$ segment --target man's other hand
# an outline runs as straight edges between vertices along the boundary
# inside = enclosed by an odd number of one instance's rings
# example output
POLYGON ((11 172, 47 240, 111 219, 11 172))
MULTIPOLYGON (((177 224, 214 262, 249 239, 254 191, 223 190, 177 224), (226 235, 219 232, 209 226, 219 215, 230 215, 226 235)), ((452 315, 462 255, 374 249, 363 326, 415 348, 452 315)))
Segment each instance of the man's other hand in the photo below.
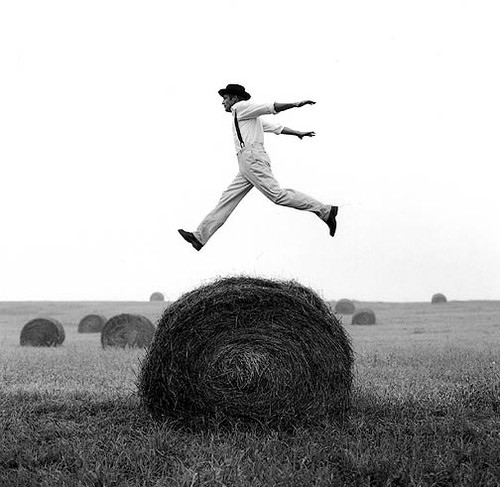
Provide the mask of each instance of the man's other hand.
POLYGON ((304 101, 297 102, 297 107, 301 107, 305 105, 312 105, 316 103, 315 101, 309 100, 302 100, 304 101))

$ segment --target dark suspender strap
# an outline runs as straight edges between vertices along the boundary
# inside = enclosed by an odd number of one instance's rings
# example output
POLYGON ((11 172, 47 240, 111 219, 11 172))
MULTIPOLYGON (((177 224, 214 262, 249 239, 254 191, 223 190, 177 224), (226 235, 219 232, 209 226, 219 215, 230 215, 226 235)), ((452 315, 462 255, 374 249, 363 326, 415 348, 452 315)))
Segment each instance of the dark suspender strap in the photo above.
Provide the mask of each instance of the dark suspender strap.
POLYGON ((243 149, 244 146, 244 143, 240 130, 237 118, 237 114, 235 109, 234 111, 234 122, 237 134, 240 144, 240 145, 243 149))

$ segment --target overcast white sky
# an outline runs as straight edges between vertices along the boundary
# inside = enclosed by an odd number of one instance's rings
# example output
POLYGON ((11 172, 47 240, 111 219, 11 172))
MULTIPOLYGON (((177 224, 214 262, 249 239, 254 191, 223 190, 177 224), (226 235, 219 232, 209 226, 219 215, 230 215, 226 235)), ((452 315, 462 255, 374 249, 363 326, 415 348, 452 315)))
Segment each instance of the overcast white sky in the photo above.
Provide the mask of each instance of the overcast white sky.
POLYGON ((295 279, 318 290, 325 298, 395 301, 427 301, 437 291, 452 299, 500 299, 500 205, 498 167, 500 160, 500 4, 496 1, 425 0, 417 1, 221 1, 45 1, 7 0, 0 3, 0 203, 1 213, 0 264, 0 300, 144 300, 154 291, 161 291, 170 299, 215 277, 238 273, 295 279), (178 227, 193 231, 237 172, 229 115, 223 111, 217 89, 234 82, 243 84, 256 102, 316 100, 318 104, 280 113, 274 117, 289 128, 316 131, 317 137, 305 140, 267 133, 265 142, 279 183, 340 206, 337 236, 330 239, 326 225, 311 214, 273 205, 254 189, 200 253, 184 242, 177 233, 178 227))

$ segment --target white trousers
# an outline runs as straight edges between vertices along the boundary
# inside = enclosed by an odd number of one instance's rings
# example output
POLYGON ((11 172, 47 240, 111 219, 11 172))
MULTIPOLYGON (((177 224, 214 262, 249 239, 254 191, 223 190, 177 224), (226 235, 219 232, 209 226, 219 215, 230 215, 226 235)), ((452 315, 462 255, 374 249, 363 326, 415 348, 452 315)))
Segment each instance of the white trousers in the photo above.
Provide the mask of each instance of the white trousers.
POLYGON ((215 208, 203 219, 194 234, 198 241, 204 245, 225 221, 248 192, 255 187, 275 204, 313 212, 325 221, 330 211, 330 205, 326 205, 307 195, 293 189, 281 188, 271 170, 269 157, 262 146, 252 146, 242 150, 238 154, 239 172, 229 186, 223 193, 215 208))

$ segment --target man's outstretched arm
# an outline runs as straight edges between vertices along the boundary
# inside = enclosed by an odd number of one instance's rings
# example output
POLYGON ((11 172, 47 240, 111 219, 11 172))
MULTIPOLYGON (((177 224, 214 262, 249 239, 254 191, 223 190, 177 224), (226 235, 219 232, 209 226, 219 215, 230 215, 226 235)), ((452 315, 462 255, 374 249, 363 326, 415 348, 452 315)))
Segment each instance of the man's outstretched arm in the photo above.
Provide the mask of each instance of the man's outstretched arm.
POLYGON ((274 104, 274 108, 277 113, 288 109, 301 107, 305 105, 312 105, 317 103, 311 100, 304 100, 299 102, 291 103, 281 103, 275 102, 274 104))
POLYGON ((287 135, 291 135, 299 137, 301 139, 304 137, 311 137, 315 136, 315 132, 313 131, 302 132, 291 129, 285 126, 281 132, 281 134, 287 135))

